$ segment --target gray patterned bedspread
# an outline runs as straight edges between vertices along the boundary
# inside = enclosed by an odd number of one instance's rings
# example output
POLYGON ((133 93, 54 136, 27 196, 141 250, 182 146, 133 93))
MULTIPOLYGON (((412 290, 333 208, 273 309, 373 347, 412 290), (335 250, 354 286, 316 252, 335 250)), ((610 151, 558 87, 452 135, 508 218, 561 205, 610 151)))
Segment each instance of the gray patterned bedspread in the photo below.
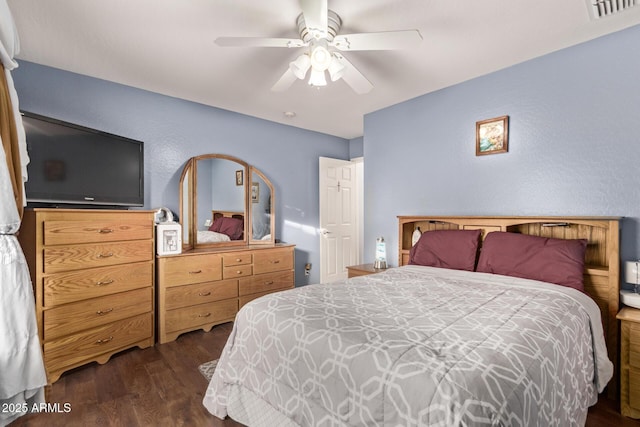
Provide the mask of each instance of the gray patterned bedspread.
POLYGON ((252 399, 256 419, 268 412, 292 425, 311 426, 458 426, 485 425, 508 426, 559 426, 584 425, 588 409, 612 376, 613 368, 607 356, 598 306, 587 296, 576 290, 540 282, 497 275, 413 266, 406 266, 330 284, 312 285, 262 297, 243 307, 237 318, 203 402, 210 412, 223 419, 231 406, 243 405, 252 399))

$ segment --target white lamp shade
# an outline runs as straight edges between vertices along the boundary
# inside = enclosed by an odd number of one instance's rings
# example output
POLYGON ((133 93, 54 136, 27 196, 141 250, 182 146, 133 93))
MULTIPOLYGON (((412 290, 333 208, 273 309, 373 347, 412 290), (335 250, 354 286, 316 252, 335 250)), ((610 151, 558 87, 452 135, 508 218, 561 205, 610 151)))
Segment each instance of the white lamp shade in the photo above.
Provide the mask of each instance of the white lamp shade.
POLYGON ((625 264, 625 282, 631 284, 636 284, 636 285, 640 284, 640 260, 638 261, 627 261, 625 264))
POLYGON ((307 53, 299 56, 296 60, 290 63, 289 67, 290 69, 298 79, 304 79, 306 74, 308 70, 311 65, 311 61, 307 53))
POLYGON ((323 71, 328 69, 331 63, 332 59, 332 55, 325 47, 320 45, 314 47, 310 55, 311 64, 313 68, 319 71, 323 71))
POLYGON ((315 68, 312 68, 311 73, 310 80, 309 78, 308 84, 312 86, 326 86, 327 84, 325 76, 325 72, 323 71, 316 70, 315 68))

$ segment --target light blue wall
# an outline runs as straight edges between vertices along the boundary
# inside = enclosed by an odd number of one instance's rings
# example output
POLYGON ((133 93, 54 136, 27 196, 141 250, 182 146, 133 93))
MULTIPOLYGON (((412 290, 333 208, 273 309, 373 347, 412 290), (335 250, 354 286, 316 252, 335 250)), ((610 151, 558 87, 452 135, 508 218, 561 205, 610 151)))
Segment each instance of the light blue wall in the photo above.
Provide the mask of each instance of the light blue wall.
POLYGON ((638 48, 640 25, 627 30, 553 53, 537 59, 417 98, 367 115, 364 122, 365 186, 365 261, 372 261, 376 236, 383 235, 387 241, 388 261, 396 266, 398 241, 397 215, 512 215, 591 215, 624 216, 621 235, 621 260, 640 258, 640 56, 638 48), (475 121, 510 115, 509 153, 475 157, 475 121))
POLYGON ((363 137, 360 137, 349 140, 350 159, 352 159, 359 158, 364 156, 364 139, 363 137))
POLYGON ((178 213, 178 187, 180 174, 185 163, 192 156, 209 153, 226 154, 237 157, 259 168, 273 183, 276 194, 275 200, 277 213, 276 238, 296 244, 296 285, 319 282, 319 243, 317 231, 319 221, 318 188, 318 158, 322 156, 349 160, 349 140, 312 132, 129 87, 27 62, 21 60, 19 68, 13 72, 21 109, 43 115, 139 140, 145 142, 145 208, 150 209, 165 206, 178 213), (304 276, 304 265, 308 261, 314 266, 309 277, 304 276))

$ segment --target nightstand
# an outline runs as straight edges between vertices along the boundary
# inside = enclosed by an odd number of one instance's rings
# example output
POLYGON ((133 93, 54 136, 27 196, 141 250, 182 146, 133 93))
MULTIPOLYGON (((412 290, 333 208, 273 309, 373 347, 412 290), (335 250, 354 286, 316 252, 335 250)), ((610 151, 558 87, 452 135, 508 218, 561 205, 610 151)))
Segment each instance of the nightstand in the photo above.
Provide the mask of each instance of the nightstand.
POLYGON ((633 418, 640 418, 640 310, 629 307, 625 307, 618 313, 617 318, 621 321, 620 366, 620 405, 622 415, 633 418))
POLYGON ((385 271, 387 269, 380 269, 374 268, 374 263, 365 264, 350 266, 346 267, 348 272, 348 278, 373 274, 385 271))

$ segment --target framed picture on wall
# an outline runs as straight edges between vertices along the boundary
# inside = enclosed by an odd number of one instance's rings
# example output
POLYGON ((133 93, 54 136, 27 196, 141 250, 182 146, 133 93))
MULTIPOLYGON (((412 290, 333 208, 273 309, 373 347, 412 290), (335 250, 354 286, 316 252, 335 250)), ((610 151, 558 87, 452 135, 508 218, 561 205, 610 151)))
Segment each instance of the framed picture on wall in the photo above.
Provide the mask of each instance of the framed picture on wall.
POLYGON ((258 203, 259 201, 259 191, 260 191, 258 182, 252 182, 251 189, 251 201, 254 203, 258 203))
POLYGON ((237 170, 236 173, 236 185, 239 186, 243 185, 243 170, 237 170))
POLYGON ((476 122, 476 156, 491 154, 503 153, 508 151, 508 124, 509 116, 503 116, 476 122))

